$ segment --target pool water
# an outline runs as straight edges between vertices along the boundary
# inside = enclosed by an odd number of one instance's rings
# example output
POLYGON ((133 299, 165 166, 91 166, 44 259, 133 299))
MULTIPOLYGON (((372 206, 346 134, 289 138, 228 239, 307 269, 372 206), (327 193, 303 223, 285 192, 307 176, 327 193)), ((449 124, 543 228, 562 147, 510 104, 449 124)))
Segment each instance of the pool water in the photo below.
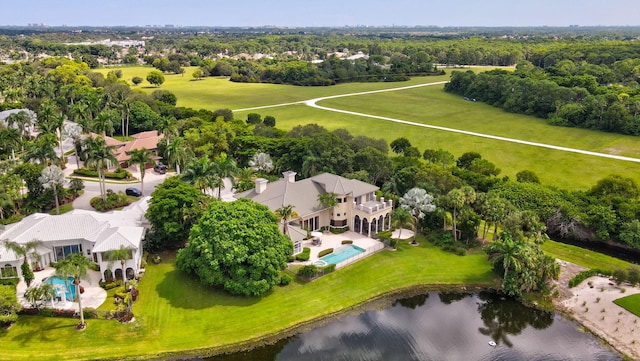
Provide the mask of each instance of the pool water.
POLYGON ((58 276, 53 276, 46 279, 43 283, 49 284, 53 285, 57 292, 56 297, 62 297, 63 293, 67 301, 74 301, 76 294, 75 286, 73 283, 74 278, 69 276, 67 282, 64 281, 64 279, 58 276))
POLYGON ((319 259, 329 264, 337 264, 348 259, 357 255, 365 252, 365 249, 354 245, 344 245, 337 249, 332 253, 328 255, 319 259))

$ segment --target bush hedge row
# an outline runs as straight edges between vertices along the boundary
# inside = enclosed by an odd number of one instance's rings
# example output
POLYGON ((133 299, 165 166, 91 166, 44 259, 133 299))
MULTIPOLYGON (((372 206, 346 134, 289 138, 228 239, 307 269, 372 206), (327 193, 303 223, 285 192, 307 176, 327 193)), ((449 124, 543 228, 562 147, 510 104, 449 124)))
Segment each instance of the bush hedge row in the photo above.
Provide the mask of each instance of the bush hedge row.
POLYGON ((308 261, 310 257, 310 248, 308 247, 304 247, 302 252, 299 254, 295 256, 295 259, 299 261, 308 261))
POLYGON ((333 253, 334 249, 333 248, 329 248, 324 250, 323 250, 319 252, 318 257, 322 257, 328 254, 333 253))

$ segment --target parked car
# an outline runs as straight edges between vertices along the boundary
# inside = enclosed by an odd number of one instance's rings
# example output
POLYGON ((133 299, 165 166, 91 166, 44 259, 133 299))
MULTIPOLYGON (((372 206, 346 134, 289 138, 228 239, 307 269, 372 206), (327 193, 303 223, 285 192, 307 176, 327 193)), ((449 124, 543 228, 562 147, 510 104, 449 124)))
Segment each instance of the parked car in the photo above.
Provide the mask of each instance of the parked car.
POLYGON ((142 196, 142 192, 137 188, 126 188, 125 192, 127 196, 141 197, 142 196))
POLYGON ((161 163, 159 163, 154 166, 154 171, 160 174, 165 174, 167 171, 168 167, 165 165, 161 163))

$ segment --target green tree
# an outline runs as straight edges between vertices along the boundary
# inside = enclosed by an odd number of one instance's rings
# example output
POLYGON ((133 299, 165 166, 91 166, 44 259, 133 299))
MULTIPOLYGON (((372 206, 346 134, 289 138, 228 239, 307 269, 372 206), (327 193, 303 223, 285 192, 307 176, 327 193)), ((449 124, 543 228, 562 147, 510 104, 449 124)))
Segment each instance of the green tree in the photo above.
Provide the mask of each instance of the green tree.
POLYGON ((77 328, 82 329, 86 327, 83 310, 82 301, 82 295, 80 291, 80 287, 81 279, 87 277, 88 271, 91 267, 92 262, 80 253, 75 253, 56 264, 56 274, 64 278, 71 276, 75 280, 73 280, 76 290, 75 294, 78 302, 78 313, 80 316, 80 322, 77 326, 77 328))
POLYGON ((390 146, 393 152, 397 154, 405 154, 412 146, 410 142, 407 138, 401 137, 394 140, 390 143, 390 146))
POLYGON ((283 234, 288 236, 288 224, 291 219, 299 216, 294 210, 294 206, 289 204, 290 205, 284 205, 276 210, 275 213, 283 225, 283 234))
POLYGON ((140 149, 135 149, 130 152, 130 156, 131 156, 130 160, 131 164, 138 164, 139 166, 140 177, 141 185, 141 192, 144 193, 144 179, 146 171, 146 165, 151 164, 155 162, 153 158, 155 154, 151 151, 145 148, 140 149))
POLYGON ((236 162, 232 157, 228 157, 226 153, 222 153, 214 162, 213 165, 214 169, 213 174, 213 181, 217 186, 217 197, 219 201, 221 198, 221 192, 224 187, 224 179, 229 179, 233 185, 235 181, 234 176, 238 168, 236 162))
POLYGON ((22 307, 18 301, 15 289, 13 286, 4 285, 0 285, 0 326, 5 327, 17 321, 18 317, 17 313, 22 310, 22 307))
POLYGON ((136 86, 142 83, 143 82, 143 78, 136 76, 132 78, 132 84, 133 82, 134 86, 136 86))
POLYGON ((96 133, 102 135, 103 139, 108 135, 113 135, 114 129, 114 125, 120 118, 118 112, 112 109, 100 112, 91 123, 90 126, 91 130, 96 133))
POLYGON ((629 221, 621 225, 621 230, 619 235, 619 239, 630 246, 636 248, 640 248, 640 221, 636 219, 629 221))
POLYGON ((63 183, 65 178, 63 171, 59 167, 55 165, 51 165, 44 168, 39 179, 42 185, 45 189, 52 188, 53 192, 56 210, 56 214, 60 214, 59 209, 59 202, 58 191, 57 187, 63 183))
POLYGON ((206 285, 221 287, 232 294, 250 296, 260 296, 272 289, 280 279, 280 270, 284 269, 287 259, 292 253, 292 245, 290 240, 280 232, 276 223, 276 216, 265 206, 256 203, 248 199, 242 199, 232 202, 214 202, 200 220, 191 230, 188 245, 177 253, 176 266, 180 269, 196 276, 206 285))
POLYGON ((186 182, 193 185, 202 191, 205 194, 207 189, 211 188, 213 174, 215 170, 215 166, 213 162, 206 157, 200 158, 193 158, 189 163, 181 175, 181 179, 186 182))
POLYGON ((525 170, 518 172, 516 175, 516 181, 524 183, 524 182, 535 183, 540 183, 540 181, 537 175, 533 172, 529 170, 525 170))
POLYGON ((124 247, 122 244, 118 249, 108 251, 103 253, 103 259, 108 262, 108 267, 110 270, 114 262, 119 261, 121 266, 122 272, 122 284, 124 285, 126 284, 125 265, 126 260, 131 259, 132 250, 124 247))
POLYGON ((516 272, 520 272, 523 266, 521 258, 521 254, 523 246, 520 242, 513 241, 508 233, 503 233, 500 241, 493 242, 487 247, 486 251, 489 256, 489 259, 496 269, 503 269, 503 288, 508 280, 508 274, 512 269, 516 272))
POLYGON ((30 257, 32 260, 39 261, 40 257, 36 250, 38 246, 42 245, 42 242, 38 240, 34 240, 27 242, 23 244, 11 241, 5 240, 2 243, 4 247, 14 252, 16 256, 23 257, 23 263, 21 267, 23 278, 28 287, 33 279, 33 273, 29 264, 28 258, 30 257))
POLYGON ((274 116, 266 115, 263 120, 263 124, 268 127, 275 127, 276 125, 276 119, 274 116))
POLYGON ((159 71, 154 71, 156 70, 149 72, 146 78, 146 79, 149 83, 158 87, 164 83, 165 79, 164 75, 159 71))
POLYGON ((165 157, 167 164, 174 167, 177 174, 181 174, 181 171, 185 166, 189 160, 193 158, 193 153, 190 148, 188 148, 184 138, 180 137, 173 137, 167 145, 165 149, 165 157))
POLYGON ((195 70, 194 70, 192 74, 192 77, 196 80, 200 80, 204 78, 205 76, 204 72, 200 69, 199 68, 195 70))
POLYGON ((150 245, 155 249, 176 249, 182 247, 188 238, 191 227, 196 223, 201 216, 209 198, 195 187, 184 182, 178 176, 168 178, 162 183, 157 186, 152 194, 146 216, 152 226, 151 234, 148 238, 150 245))
POLYGON ((116 157, 112 154, 113 146, 108 146, 103 138, 99 137, 89 137, 84 140, 83 145, 84 153, 86 156, 86 162, 87 166, 94 166, 97 170, 102 200, 106 203, 106 184, 104 175, 104 171, 109 163, 110 162, 117 163, 116 157))
POLYGON ((410 225, 414 228, 414 232, 416 231, 415 227, 412 223, 413 217, 409 210, 407 208, 399 207, 393 211, 392 217, 394 226, 395 228, 396 226, 399 230, 398 238, 401 239, 401 235, 402 229, 408 225, 410 225))

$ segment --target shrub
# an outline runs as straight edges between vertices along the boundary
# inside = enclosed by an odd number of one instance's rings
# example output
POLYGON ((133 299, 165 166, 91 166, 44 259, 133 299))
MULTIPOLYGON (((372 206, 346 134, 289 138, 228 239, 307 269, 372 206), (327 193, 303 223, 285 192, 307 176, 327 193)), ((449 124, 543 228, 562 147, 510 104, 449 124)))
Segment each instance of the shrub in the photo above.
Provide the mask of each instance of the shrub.
POLYGON ((397 239, 391 239, 389 242, 390 247, 397 248, 397 247, 399 240, 397 239))
POLYGON ((318 273, 318 268, 314 265, 305 265, 298 270, 298 276, 309 278, 315 277, 318 273))
POLYGON ((344 245, 347 244, 353 244, 353 241, 351 240, 344 240, 340 243, 344 245))
POLYGON ((0 279, 0 285, 17 286, 17 285, 19 282, 19 278, 7 278, 5 279, 0 279))
POLYGON ((310 248, 308 247, 304 247, 302 252, 299 254, 295 256, 295 259, 299 261, 308 261, 310 257, 310 248))
POLYGON ((326 266, 321 267, 321 269, 326 275, 326 273, 330 273, 334 271, 336 266, 336 264, 329 264, 326 266))
POLYGON ((289 284, 292 280, 292 277, 288 274, 284 273, 280 275, 279 285, 281 286, 285 286, 289 284))
MULTIPOLYGON (((104 173, 104 177, 110 179, 116 179, 121 180, 129 178, 132 176, 131 173, 121 168, 117 168, 114 172, 110 172, 104 173)), ((76 175, 90 177, 97 177, 98 175, 97 171, 92 170, 83 168, 74 170, 73 174, 76 175)))
POLYGON ((610 276, 611 272, 606 270, 594 269, 589 269, 591 270, 584 271, 579 273, 575 276, 569 281, 569 287, 571 288, 577 286, 585 280, 590 277, 601 274, 601 275, 605 275, 610 276))
POLYGON ((102 197, 95 197, 90 200, 90 203, 92 207, 99 211, 108 211, 117 208, 123 207, 128 205, 131 203, 126 195, 122 192, 115 193, 108 188, 106 196, 106 202, 103 202, 102 197))
POLYGON ((83 312, 84 318, 98 318, 98 313, 96 309, 92 308, 83 308, 83 312))
POLYGON ((628 278, 628 274, 627 270, 623 269, 616 269, 613 273, 613 275, 612 275, 617 285, 619 285, 625 282, 628 278))
POLYGON ((100 271, 100 267, 97 263, 91 262, 89 266, 90 269, 94 271, 100 271))
POLYGON ((328 254, 333 253, 333 248, 330 248, 323 250, 319 252, 318 257, 322 257, 328 254))
POLYGON ((101 287, 106 290, 107 290, 121 286, 122 286, 122 280, 120 279, 115 281, 107 283, 108 282, 100 281, 99 283, 100 287, 101 287))

